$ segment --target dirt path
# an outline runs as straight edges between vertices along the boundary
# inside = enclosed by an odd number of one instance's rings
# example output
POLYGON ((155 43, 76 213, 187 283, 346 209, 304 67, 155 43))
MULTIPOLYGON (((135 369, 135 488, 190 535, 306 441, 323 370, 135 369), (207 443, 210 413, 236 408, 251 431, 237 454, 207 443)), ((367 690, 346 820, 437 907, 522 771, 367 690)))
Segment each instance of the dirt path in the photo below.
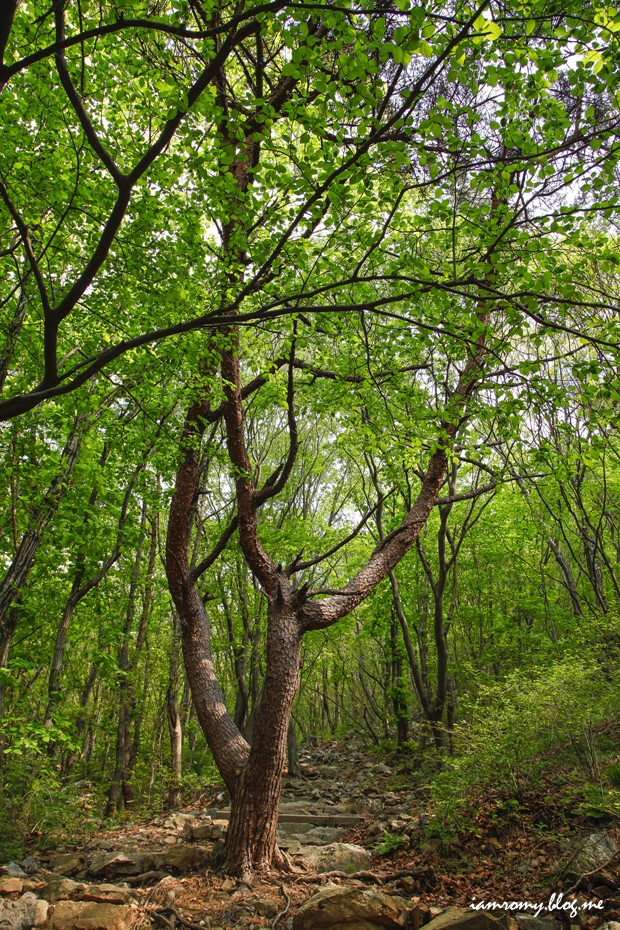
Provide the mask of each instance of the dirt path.
MULTIPOLYGON (((551 891, 568 890, 569 875, 560 876, 573 838, 562 831, 546 834, 526 817, 499 817, 492 798, 481 799, 479 814, 469 833, 456 838, 435 831, 419 794, 412 790, 405 772, 396 770, 384 761, 336 744, 301 755, 303 778, 286 778, 280 812, 279 843, 289 856, 292 872, 257 880, 252 888, 217 873, 212 866, 227 827, 226 795, 216 791, 192 807, 149 822, 137 823, 97 834, 83 844, 75 843, 25 862, 22 874, 0 878, 0 915, 28 893, 50 904, 47 926, 54 930, 81 930, 79 908, 100 908, 102 927, 119 930, 132 925, 138 928, 233 928, 291 930, 295 913, 311 895, 324 888, 373 889, 395 897, 407 907, 422 906, 426 921, 441 908, 457 905, 468 907, 473 899, 490 901, 547 900, 551 891)), ((613 856, 606 871, 597 873, 598 887, 574 888, 575 893, 605 895, 605 911, 580 922, 584 929, 593 930, 605 920, 619 919, 618 866, 613 856), (611 877, 603 888, 605 873, 611 877)), ((522 930, 545 930, 545 926, 524 926, 522 930)), ((560 927, 548 920, 546 930, 560 927)))

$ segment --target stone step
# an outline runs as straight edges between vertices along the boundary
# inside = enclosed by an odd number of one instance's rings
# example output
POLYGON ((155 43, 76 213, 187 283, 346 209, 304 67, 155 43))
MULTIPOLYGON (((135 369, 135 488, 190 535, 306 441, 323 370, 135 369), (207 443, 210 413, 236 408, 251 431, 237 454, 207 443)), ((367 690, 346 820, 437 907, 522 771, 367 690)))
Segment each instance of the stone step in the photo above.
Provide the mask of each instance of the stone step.
MULTIPOLYGON (((362 818, 358 815, 351 814, 347 815, 341 814, 308 814, 301 812, 280 812, 278 819, 278 823, 306 823, 315 826, 356 826, 361 822, 362 818)), ((213 819, 227 820, 230 819, 230 810, 207 809, 205 813, 213 819)))

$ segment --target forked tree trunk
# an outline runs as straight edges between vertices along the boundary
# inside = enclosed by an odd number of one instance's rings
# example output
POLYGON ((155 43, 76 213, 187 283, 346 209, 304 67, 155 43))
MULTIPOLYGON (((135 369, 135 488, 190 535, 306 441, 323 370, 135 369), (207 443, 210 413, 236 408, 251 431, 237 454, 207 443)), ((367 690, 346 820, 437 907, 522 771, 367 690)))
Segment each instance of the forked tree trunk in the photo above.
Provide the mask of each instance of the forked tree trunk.
MULTIPOLYGON (((244 418, 237 331, 225 330, 225 346, 218 346, 216 339, 207 347, 193 404, 187 414, 181 444, 182 454, 171 504, 166 547, 166 569, 170 590, 180 617, 185 664, 199 722, 231 796, 231 814, 224 855, 227 870, 249 880, 253 871, 281 864, 276 843, 276 830, 291 708, 299 685, 301 640, 306 631, 326 629, 358 607, 391 572, 416 541, 434 506, 447 474, 447 448, 454 442, 461 416, 475 385, 484 349, 484 335, 475 342, 440 426, 441 443, 431 456, 417 498, 400 525, 380 542, 366 563, 344 587, 317 601, 304 585, 294 590, 288 573, 265 551, 259 538, 257 512, 261 505, 283 490, 291 474, 298 445, 294 405, 293 354, 289 367, 287 387, 287 413, 290 448, 286 460, 257 490, 244 438, 244 418), (236 528, 244 557, 269 602, 265 675, 250 748, 235 724, 216 676, 210 645, 211 627, 205 604, 196 587, 197 580, 224 549, 236 528), (234 469, 237 512, 210 553, 197 567, 190 566, 190 544, 201 479, 200 446, 207 424, 219 418, 210 401, 218 359, 226 397, 223 410, 229 459, 234 469)), ((311 566, 316 560, 295 563, 296 572, 311 566)), ((487 312, 479 314, 480 323, 487 324, 487 312)))

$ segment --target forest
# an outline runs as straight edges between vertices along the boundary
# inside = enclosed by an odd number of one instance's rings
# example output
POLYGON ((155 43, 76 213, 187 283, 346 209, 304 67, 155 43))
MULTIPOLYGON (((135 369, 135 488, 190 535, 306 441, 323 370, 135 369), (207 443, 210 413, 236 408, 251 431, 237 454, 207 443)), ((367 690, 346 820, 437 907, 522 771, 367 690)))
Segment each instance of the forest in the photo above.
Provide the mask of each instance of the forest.
MULTIPOLYGON (((559 805, 571 830, 616 823, 620 813, 620 251, 620 9, 597 0, 310 0, 54 0, 3 0, 0 4, 0 461, 2 488, 0 555, 0 860, 18 859, 38 847, 181 809, 218 785, 231 803, 220 867, 243 881, 291 866, 276 840, 283 776, 302 776, 299 758, 328 746, 355 747, 368 758, 388 760, 399 785, 418 792, 439 842, 472 831, 481 797, 527 816, 528 797, 559 805)), ((383 851, 399 851, 399 836, 387 831, 383 851)))

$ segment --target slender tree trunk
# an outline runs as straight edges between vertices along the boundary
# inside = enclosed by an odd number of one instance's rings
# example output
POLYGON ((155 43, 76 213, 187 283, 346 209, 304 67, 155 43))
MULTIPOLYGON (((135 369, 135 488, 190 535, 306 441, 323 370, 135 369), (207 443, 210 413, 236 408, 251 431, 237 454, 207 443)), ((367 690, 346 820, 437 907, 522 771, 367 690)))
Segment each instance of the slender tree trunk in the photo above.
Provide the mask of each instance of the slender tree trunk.
POLYGON ((564 556, 558 543, 550 534, 547 538, 547 542, 561 570, 565 586, 569 596, 573 615, 577 618, 583 617, 583 612, 575 580, 570 565, 564 556))
POLYGON ((402 662, 398 638, 398 623, 393 610, 390 625, 390 686, 393 709, 397 727, 397 746, 401 746, 407 741, 408 733, 408 720, 407 705, 404 690, 402 662))
MULTIPOLYGON (((76 735, 78 738, 82 736, 87 728, 87 709, 89 701, 97 680, 98 672, 97 664, 93 664, 90 670, 80 696, 80 709, 76 721, 76 735)), ((73 750, 65 758, 62 770, 64 776, 69 775, 79 758, 79 752, 73 750)), ((85 750, 83 745, 82 754, 84 758, 85 750)))
MULTIPOLYGON (((55 710, 59 702, 61 691, 60 683, 67 635, 77 602, 76 595, 80 587, 83 573, 78 569, 73 581, 71 591, 65 605, 57 632, 48 682, 48 699, 44 719, 44 729, 51 729, 55 710)), ((51 743, 49 749, 50 754, 54 756, 56 749, 56 743, 51 743)))
POLYGON ((156 525, 154 521, 151 526, 149 563, 147 573, 147 588, 144 599, 140 625, 133 654, 130 654, 130 636, 135 618, 137 591, 141 568, 146 534, 147 509, 144 501, 142 511, 140 536, 131 577, 125 621, 122 633, 118 657, 119 677, 119 709, 115 769, 109 789, 105 815, 110 817, 122 803, 126 808, 133 803, 133 790, 131 784, 133 749, 136 714, 136 694, 135 671, 144 640, 152 593, 150 583, 155 561, 156 547, 156 525))
POLYGON ((408 621, 403 608, 398 582, 394 572, 389 573, 395 610, 401 629, 413 684, 425 717, 429 719, 431 711, 431 700, 418 662, 410 632, 408 621))
POLYGON ((172 809, 181 807, 182 758, 183 742, 183 729, 179 705, 179 650, 180 624, 176 616, 173 623, 173 638, 171 649, 169 683, 166 695, 166 706, 171 749, 170 766, 171 774, 167 802, 167 806, 172 809))
POLYGON ((288 774, 290 777, 299 778, 303 776, 303 772, 299 760, 299 748, 295 724, 292 718, 289 723, 287 742, 287 764, 288 774))
MULTIPOLYGON (((59 470, 46 491, 40 504, 32 510, 32 525, 24 534, 11 563, 0 582, 0 669, 8 666, 10 643, 18 623, 19 613, 17 607, 28 576, 33 565, 45 530, 69 488, 69 481, 77 461, 81 444, 88 422, 88 416, 82 415, 76 419, 65 446, 59 470)), ((4 703, 4 689, 0 697, 0 712, 4 703)))

